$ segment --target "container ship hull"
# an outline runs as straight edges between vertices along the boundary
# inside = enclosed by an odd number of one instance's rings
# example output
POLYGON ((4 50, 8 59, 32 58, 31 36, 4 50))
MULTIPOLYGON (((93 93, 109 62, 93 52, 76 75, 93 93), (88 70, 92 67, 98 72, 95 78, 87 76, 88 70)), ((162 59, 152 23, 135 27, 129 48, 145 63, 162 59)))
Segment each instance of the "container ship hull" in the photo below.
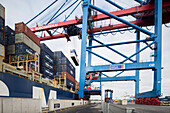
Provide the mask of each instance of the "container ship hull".
POLYGON ((8 97, 25 98, 30 98, 41 99, 42 103, 42 107, 47 107, 48 105, 48 99, 67 99, 72 100, 77 99, 78 95, 74 93, 67 91, 65 91, 61 89, 50 86, 40 83, 36 82, 23 78, 10 74, 6 73, 0 73, 0 96, 3 97, 8 97))

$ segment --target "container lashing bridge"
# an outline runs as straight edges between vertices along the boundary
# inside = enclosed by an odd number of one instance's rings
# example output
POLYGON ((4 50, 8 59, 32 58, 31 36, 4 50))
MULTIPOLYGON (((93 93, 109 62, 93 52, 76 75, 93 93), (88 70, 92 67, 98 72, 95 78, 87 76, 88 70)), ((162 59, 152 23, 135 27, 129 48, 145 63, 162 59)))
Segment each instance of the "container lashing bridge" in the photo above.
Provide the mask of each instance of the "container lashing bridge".
MULTIPOLYGON (((127 9, 124 8, 118 4, 110 0, 102 0, 106 2, 120 9, 121 10, 110 12, 106 11, 94 5, 91 0, 78 0, 74 1, 71 5, 58 14, 58 13, 69 0, 66 0, 58 10, 51 18, 47 23, 41 26, 37 26, 30 29, 34 32, 40 32, 44 31, 48 33, 48 35, 40 38, 41 41, 61 38, 65 38, 69 41, 71 40, 70 37, 79 35, 81 42, 81 49, 80 70, 79 93, 79 98, 84 98, 88 99, 92 94, 100 94, 101 90, 95 90, 87 91, 84 86, 90 86, 92 82, 116 81, 135 81, 135 96, 137 104, 146 104, 159 105, 158 97, 161 95, 161 79, 162 57, 162 24, 166 24, 170 22, 170 0, 149 0, 145 1, 141 0, 133 0, 139 3, 139 6, 132 7, 127 9), (110 33, 115 34, 116 32, 120 32, 132 30, 136 30, 136 39, 131 41, 122 41, 115 43, 105 44, 94 37, 101 34, 106 34, 110 33), (139 93, 139 74, 140 70, 152 70, 154 73, 154 80, 153 89, 150 91, 142 93, 139 93), (95 52, 95 48, 101 48, 105 47, 120 55, 124 60, 120 62, 116 62, 108 59, 100 55, 95 52), (133 54, 128 56, 111 47, 117 45, 121 46, 128 44, 136 44, 135 48, 136 52, 133 54), (140 62, 140 53, 146 50, 148 47, 154 51, 154 61, 148 62, 140 62), (105 20, 109 20, 110 19, 114 19, 122 23, 112 25, 111 23, 107 26, 94 27, 94 22, 105 20), (67 20, 80 4, 82 4, 83 12, 83 16, 80 18, 77 17, 73 20, 67 20), (51 23, 53 21, 66 11, 75 5, 77 2, 77 4, 71 13, 67 16, 65 18, 63 22, 51 23), (91 63, 92 55, 94 55, 110 63, 109 65, 97 65, 93 66, 91 63), (136 70, 136 76, 118 76, 127 70, 136 70), (90 73, 96 73, 100 73, 99 79, 94 79, 86 80, 90 73), (117 71, 122 71, 116 75, 112 77, 107 76, 102 72, 114 72, 117 71), (121 18, 123 16, 128 16, 130 15, 135 18, 135 21, 128 21, 121 18), (155 28, 154 32, 142 28, 151 25, 155 28), (56 32, 58 28, 62 28, 66 31, 58 34, 56 32), (145 39, 141 39, 141 32, 149 36, 145 39), (140 43, 144 43, 147 45, 142 48, 140 47, 140 43), (100 44, 93 46, 93 41, 94 41, 100 44), (76 26, 82 24, 82 29, 76 26), (102 14, 92 13, 94 12, 99 12, 102 14), (88 61, 86 61, 86 54, 88 58, 88 61), (135 60, 131 59, 135 57, 137 58, 135 60), (127 63, 128 60, 132 63, 127 63), (103 74, 105 77, 100 76, 103 74), (88 40, 88 45, 86 44, 88 40)), ((44 12, 59 0, 55 0, 55 1, 28 22, 26 23, 28 24, 44 12)))

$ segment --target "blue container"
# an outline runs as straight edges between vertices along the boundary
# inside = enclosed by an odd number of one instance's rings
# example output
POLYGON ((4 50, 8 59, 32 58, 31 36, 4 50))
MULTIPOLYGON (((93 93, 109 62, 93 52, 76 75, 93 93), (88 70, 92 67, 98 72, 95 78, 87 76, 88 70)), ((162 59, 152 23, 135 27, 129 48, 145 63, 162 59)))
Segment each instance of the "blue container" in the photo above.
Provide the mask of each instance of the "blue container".
POLYGON ((54 61, 54 60, 47 52, 43 51, 41 51, 41 59, 45 59, 45 60, 53 65, 54 61))
POLYGON ((15 54, 34 54, 36 52, 34 51, 25 44, 23 43, 18 43, 16 44, 15 45, 15 54))
MULTIPOLYGON (((32 62, 30 63, 32 68, 35 68, 35 62, 32 62)), ((38 68, 38 63, 37 66, 38 68)))
POLYGON ((68 79, 66 79, 66 85, 70 87, 75 88, 75 83, 74 83, 68 79))
POLYGON ((54 58, 57 59, 62 57, 66 57, 65 56, 62 51, 55 51, 54 54, 54 58))
POLYGON ((4 33, 5 35, 4 31, 0 31, 0 44, 4 45, 5 41, 4 40, 4 33))
POLYGON ((44 76, 49 76, 53 78, 54 76, 53 71, 49 69, 46 67, 42 67, 41 66, 40 71, 44 76))
POLYGON ((11 45, 15 44, 15 31, 10 28, 9 26, 5 26, 5 45, 11 45))
POLYGON ((4 18, 3 20, 0 16, 0 31, 4 31, 5 25, 5 23, 4 18))
POLYGON ((54 70, 54 68, 52 64, 44 59, 41 59, 40 62, 40 66, 42 67, 46 67, 50 69, 50 70, 54 70))
POLYGON ((66 57, 60 57, 62 58, 55 59, 55 64, 58 65, 65 65, 69 66, 72 71, 75 71, 75 68, 71 63, 66 57))
POLYGON ((72 70, 68 67, 70 66, 64 65, 56 65, 56 72, 61 72, 66 71, 67 72, 75 78, 75 71, 72 70))
POLYGON ((0 16, 0 44, 4 45, 5 43, 5 23, 4 18, 3 20, 0 16))
POLYGON ((41 50, 42 52, 46 52, 49 56, 50 54, 50 57, 54 58, 54 53, 47 47, 48 46, 43 43, 40 44, 41 50))

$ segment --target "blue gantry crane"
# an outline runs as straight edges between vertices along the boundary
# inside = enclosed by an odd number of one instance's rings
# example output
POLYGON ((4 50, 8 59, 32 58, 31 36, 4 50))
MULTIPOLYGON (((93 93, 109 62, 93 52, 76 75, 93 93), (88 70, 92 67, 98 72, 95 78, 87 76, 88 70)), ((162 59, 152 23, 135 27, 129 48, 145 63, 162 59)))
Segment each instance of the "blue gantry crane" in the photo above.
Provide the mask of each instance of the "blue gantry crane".
MULTIPOLYGON (((80 81, 79 98, 83 98, 84 97, 84 93, 85 79, 87 74, 93 72, 108 72, 121 71, 136 70, 136 76, 122 76, 120 77, 116 75, 113 77, 105 77, 99 79, 101 80, 92 80, 92 82, 97 81, 125 81, 130 81, 132 80, 136 82, 135 97, 138 98, 144 98, 159 97, 161 94, 161 70, 162 62, 161 64, 162 58, 162 6, 162 0, 153 0, 155 5, 155 13, 153 17, 155 29, 154 33, 150 32, 151 31, 146 30, 139 26, 125 20, 119 17, 96 6, 91 4, 91 0, 84 0, 83 3, 83 21, 82 36, 81 53, 80 74, 80 81), (136 39, 132 41, 113 43, 109 44, 105 44, 94 38, 94 34, 90 33, 89 35, 88 31, 90 18, 89 20, 89 14, 91 17, 91 11, 92 9, 100 12, 106 15, 110 18, 114 18, 114 19, 123 23, 134 29, 136 29, 136 39), (139 71, 142 70, 147 70, 145 69, 150 69, 155 72, 154 73, 154 81, 153 90, 148 92, 143 93, 139 93, 139 71), (117 63, 101 56, 98 54, 94 52, 95 48, 99 48, 100 47, 106 47, 111 50, 126 58, 122 61, 117 63), (110 46, 129 44, 131 44, 132 43, 136 43, 136 53, 135 53, 128 57, 124 55, 116 50, 111 48, 110 46), (140 53, 151 46, 152 45, 154 45, 154 61, 152 62, 140 62, 140 53), (103 59, 104 60, 110 63, 109 65, 102 65, 92 66, 91 63, 91 56, 92 54, 103 59), (140 34, 141 32, 147 35, 148 36, 145 40, 140 40, 140 34), (148 44, 147 45, 141 49, 139 44, 143 42, 148 44), (91 42, 95 41, 99 43, 101 45, 97 45, 93 46, 91 42), (86 52, 88 52, 88 63, 86 66, 86 52), (133 63, 124 63, 128 60, 129 60, 133 63), (136 60, 132 60, 131 58, 136 56, 136 60), (87 41, 89 41, 89 45, 87 45, 87 41)), ((124 8, 113 2, 109 0, 105 1, 108 2, 122 10, 124 9, 124 8)), ((135 0, 141 4, 142 5, 150 3, 149 0, 147 3, 143 1, 139 0, 135 0)))
MULTIPOLYGON (((32 31, 37 32, 47 32, 49 36, 44 36, 40 37, 40 41, 67 37, 66 38, 70 42, 70 37, 79 35, 81 42, 81 49, 80 70, 79 93, 79 98, 84 98, 88 99, 92 94, 101 94, 101 83, 105 81, 135 81, 135 98, 137 98, 137 103, 141 103, 147 98, 148 101, 154 101, 154 104, 158 104, 156 101, 161 94, 161 80, 162 58, 162 24, 170 22, 169 10, 170 4, 170 0, 134 0, 139 3, 139 5, 131 8, 126 9, 118 4, 110 0, 102 0, 116 7, 121 10, 110 12, 105 10, 94 5, 92 0, 77 0, 74 2, 60 13, 59 12, 63 7, 68 0, 66 0, 60 8, 57 11, 49 20, 47 23, 41 26, 38 26, 31 28, 32 31), (120 41, 115 43, 105 44, 94 36, 109 34, 109 33, 114 34, 118 32, 130 31, 135 30, 136 39, 129 41, 120 41), (139 93, 139 80, 140 70, 149 70, 153 71, 154 75, 154 80, 153 89, 150 91, 142 93, 139 93), (100 55, 95 52, 96 48, 104 48, 104 47, 110 50, 124 58, 121 62, 117 62, 106 58, 104 56, 100 55), (123 53, 113 48, 115 46, 129 45, 127 44, 136 44, 135 48, 136 52, 130 55, 126 55, 123 53), (152 49, 154 52, 153 56, 155 61, 145 62, 141 62, 140 54, 148 48, 152 49), (112 25, 112 22, 107 26, 94 27, 94 22, 105 20, 109 20, 110 19, 114 19, 122 23, 112 25), (81 19, 77 17, 73 20, 67 20, 70 16, 82 2, 83 15, 81 19), (77 5, 67 16, 63 22, 51 23, 53 21, 68 10, 71 7, 77 3, 77 5), (92 65, 92 55, 96 56, 100 58, 109 63, 108 65, 92 65), (84 86, 90 86, 92 82, 100 82, 100 90, 86 90, 84 86), (137 74, 134 76, 120 76, 124 71, 135 70, 137 74), (99 73, 99 77, 96 79, 89 79, 90 73, 99 73), (119 71, 121 72, 112 77, 110 77, 103 72, 114 72, 119 71), (127 16, 129 15, 136 19, 130 22, 120 17, 127 16), (154 25, 154 32, 152 32, 143 28, 144 27, 154 25), (58 28, 63 28, 66 32, 58 33, 56 32, 58 28), (140 43, 145 43, 146 45, 145 47, 141 48, 140 43), (141 32, 147 36, 146 38, 141 37, 141 32), (77 25, 82 24, 82 29, 77 27, 77 25), (96 42, 100 45, 93 45, 93 42, 96 42), (70 28, 74 28, 75 33, 70 28), (97 14, 96 12, 100 12, 102 14, 97 14), (102 77, 102 75, 106 77, 102 77)), ((29 21, 26 23, 28 24, 50 7, 58 1, 56 0, 41 12, 29 21)))

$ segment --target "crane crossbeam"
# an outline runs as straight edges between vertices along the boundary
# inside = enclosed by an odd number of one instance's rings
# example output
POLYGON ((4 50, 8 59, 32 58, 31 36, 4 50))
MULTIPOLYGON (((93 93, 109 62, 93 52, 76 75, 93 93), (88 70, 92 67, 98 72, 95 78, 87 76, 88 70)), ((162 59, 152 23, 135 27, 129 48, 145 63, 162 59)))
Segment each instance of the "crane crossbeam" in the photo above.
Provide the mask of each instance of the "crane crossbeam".
MULTIPOLYGON (((112 14, 120 17, 123 16, 131 15, 140 13, 148 11, 150 11, 154 10, 155 7, 154 4, 148 4, 146 5, 133 7, 128 9, 121 10, 112 12, 109 12, 112 14)), ((52 29, 64 27, 71 25, 83 24, 82 23, 82 18, 80 19, 70 20, 68 21, 56 23, 51 24, 47 25, 44 25, 36 27, 31 28, 32 31, 35 32, 47 30, 52 29)), ((110 17, 104 14, 100 14, 94 17, 95 18, 91 17, 91 18, 93 18, 93 22, 94 21, 98 21, 106 19, 110 19, 110 17)), ((170 7, 170 1, 166 2, 164 2, 162 7, 165 8, 170 7)))
MULTIPOLYGON (((90 34, 98 32, 111 30, 124 28, 128 28, 129 26, 125 24, 118 24, 114 25, 111 25, 102 27, 94 28, 90 30, 88 30, 89 35, 90 34)), ((132 23, 139 26, 143 27, 144 26, 149 26, 154 24, 154 21, 149 21, 149 22, 146 20, 139 20, 137 21, 131 21, 131 23, 132 23)), ((63 38, 67 36, 67 33, 62 33, 64 34, 57 34, 52 36, 48 36, 40 38, 41 41, 53 39, 63 38)), ((162 22, 163 24, 169 22, 170 20, 170 15, 168 18, 167 15, 165 19, 164 17, 162 22)))

